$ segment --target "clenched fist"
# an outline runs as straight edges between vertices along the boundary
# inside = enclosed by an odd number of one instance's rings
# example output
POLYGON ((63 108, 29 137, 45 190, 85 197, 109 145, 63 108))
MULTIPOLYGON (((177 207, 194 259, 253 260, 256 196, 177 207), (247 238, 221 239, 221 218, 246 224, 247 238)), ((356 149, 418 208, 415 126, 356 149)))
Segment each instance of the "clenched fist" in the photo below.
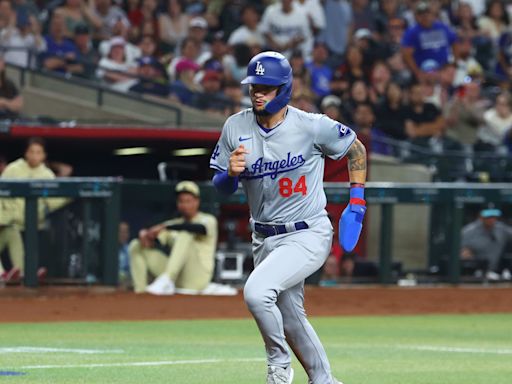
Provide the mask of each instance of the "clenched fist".
POLYGON ((246 166, 245 155, 249 153, 242 144, 232 152, 229 159, 228 175, 231 177, 236 177, 240 175, 244 171, 246 166))

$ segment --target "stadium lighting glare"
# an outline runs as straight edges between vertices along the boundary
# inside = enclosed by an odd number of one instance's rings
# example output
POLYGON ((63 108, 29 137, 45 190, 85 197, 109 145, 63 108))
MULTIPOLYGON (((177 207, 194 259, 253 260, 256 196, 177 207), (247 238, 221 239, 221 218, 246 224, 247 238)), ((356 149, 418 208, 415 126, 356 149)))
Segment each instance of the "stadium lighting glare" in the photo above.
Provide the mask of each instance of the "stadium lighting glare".
POLYGON ((206 148, 189 148, 185 149, 179 149, 172 151, 172 155, 177 156, 196 156, 205 155, 210 153, 210 150, 206 148))
POLYGON ((118 156, 128 156, 146 154, 151 152, 151 149, 146 147, 132 147, 128 148, 121 148, 114 150, 114 154, 118 156))

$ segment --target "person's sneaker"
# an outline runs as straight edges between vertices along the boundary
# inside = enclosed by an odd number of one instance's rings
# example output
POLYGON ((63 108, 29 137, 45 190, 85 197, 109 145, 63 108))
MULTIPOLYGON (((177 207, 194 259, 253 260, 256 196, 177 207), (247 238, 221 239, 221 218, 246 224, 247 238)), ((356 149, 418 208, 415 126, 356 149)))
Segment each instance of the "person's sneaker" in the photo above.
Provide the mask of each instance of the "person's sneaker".
POLYGON ((44 282, 46 278, 48 271, 46 267, 40 267, 37 271, 37 276, 39 283, 44 282))
POLYGON ((2 274, 0 278, 4 283, 13 282, 19 282, 21 277, 21 273, 19 268, 11 268, 10 270, 3 273, 2 274))
POLYGON ((267 384, 291 384, 293 380, 294 375, 294 371, 290 366, 286 369, 278 366, 269 366, 267 376, 267 384))
POLYGON ((493 271, 488 271, 486 274, 486 278, 491 281, 499 281, 500 279, 500 275, 497 273, 493 271))
POLYGON ((173 295, 175 292, 175 286, 172 280, 166 275, 160 275, 153 283, 146 287, 146 292, 155 295, 173 295))
POLYGON ((512 280, 512 274, 509 269, 505 269, 502 271, 501 278, 504 280, 508 281, 512 280))

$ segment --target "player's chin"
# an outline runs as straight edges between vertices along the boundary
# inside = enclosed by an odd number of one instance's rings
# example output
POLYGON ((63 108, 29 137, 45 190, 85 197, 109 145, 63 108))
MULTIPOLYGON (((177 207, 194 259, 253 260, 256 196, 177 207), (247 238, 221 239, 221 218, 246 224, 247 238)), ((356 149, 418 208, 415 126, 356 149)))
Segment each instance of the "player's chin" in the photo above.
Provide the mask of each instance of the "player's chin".
POLYGON ((253 107, 252 107, 254 114, 258 115, 259 116, 264 116, 270 114, 265 110, 265 106, 263 105, 261 106, 253 104, 253 107))

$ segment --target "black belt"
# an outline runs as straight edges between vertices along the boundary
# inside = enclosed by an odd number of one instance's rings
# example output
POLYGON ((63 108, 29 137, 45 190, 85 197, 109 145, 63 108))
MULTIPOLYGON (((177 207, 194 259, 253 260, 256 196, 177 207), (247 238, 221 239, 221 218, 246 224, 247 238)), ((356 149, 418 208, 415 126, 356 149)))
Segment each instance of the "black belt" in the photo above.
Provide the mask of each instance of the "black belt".
MULTIPOLYGON (((269 237, 272 236, 286 233, 290 232, 294 232, 294 230, 287 230, 286 225, 282 224, 277 225, 273 225, 258 223, 256 222, 254 225, 254 230, 259 234, 265 237, 269 237)), ((295 231, 309 228, 308 224, 304 221, 300 221, 293 224, 295 231)))

